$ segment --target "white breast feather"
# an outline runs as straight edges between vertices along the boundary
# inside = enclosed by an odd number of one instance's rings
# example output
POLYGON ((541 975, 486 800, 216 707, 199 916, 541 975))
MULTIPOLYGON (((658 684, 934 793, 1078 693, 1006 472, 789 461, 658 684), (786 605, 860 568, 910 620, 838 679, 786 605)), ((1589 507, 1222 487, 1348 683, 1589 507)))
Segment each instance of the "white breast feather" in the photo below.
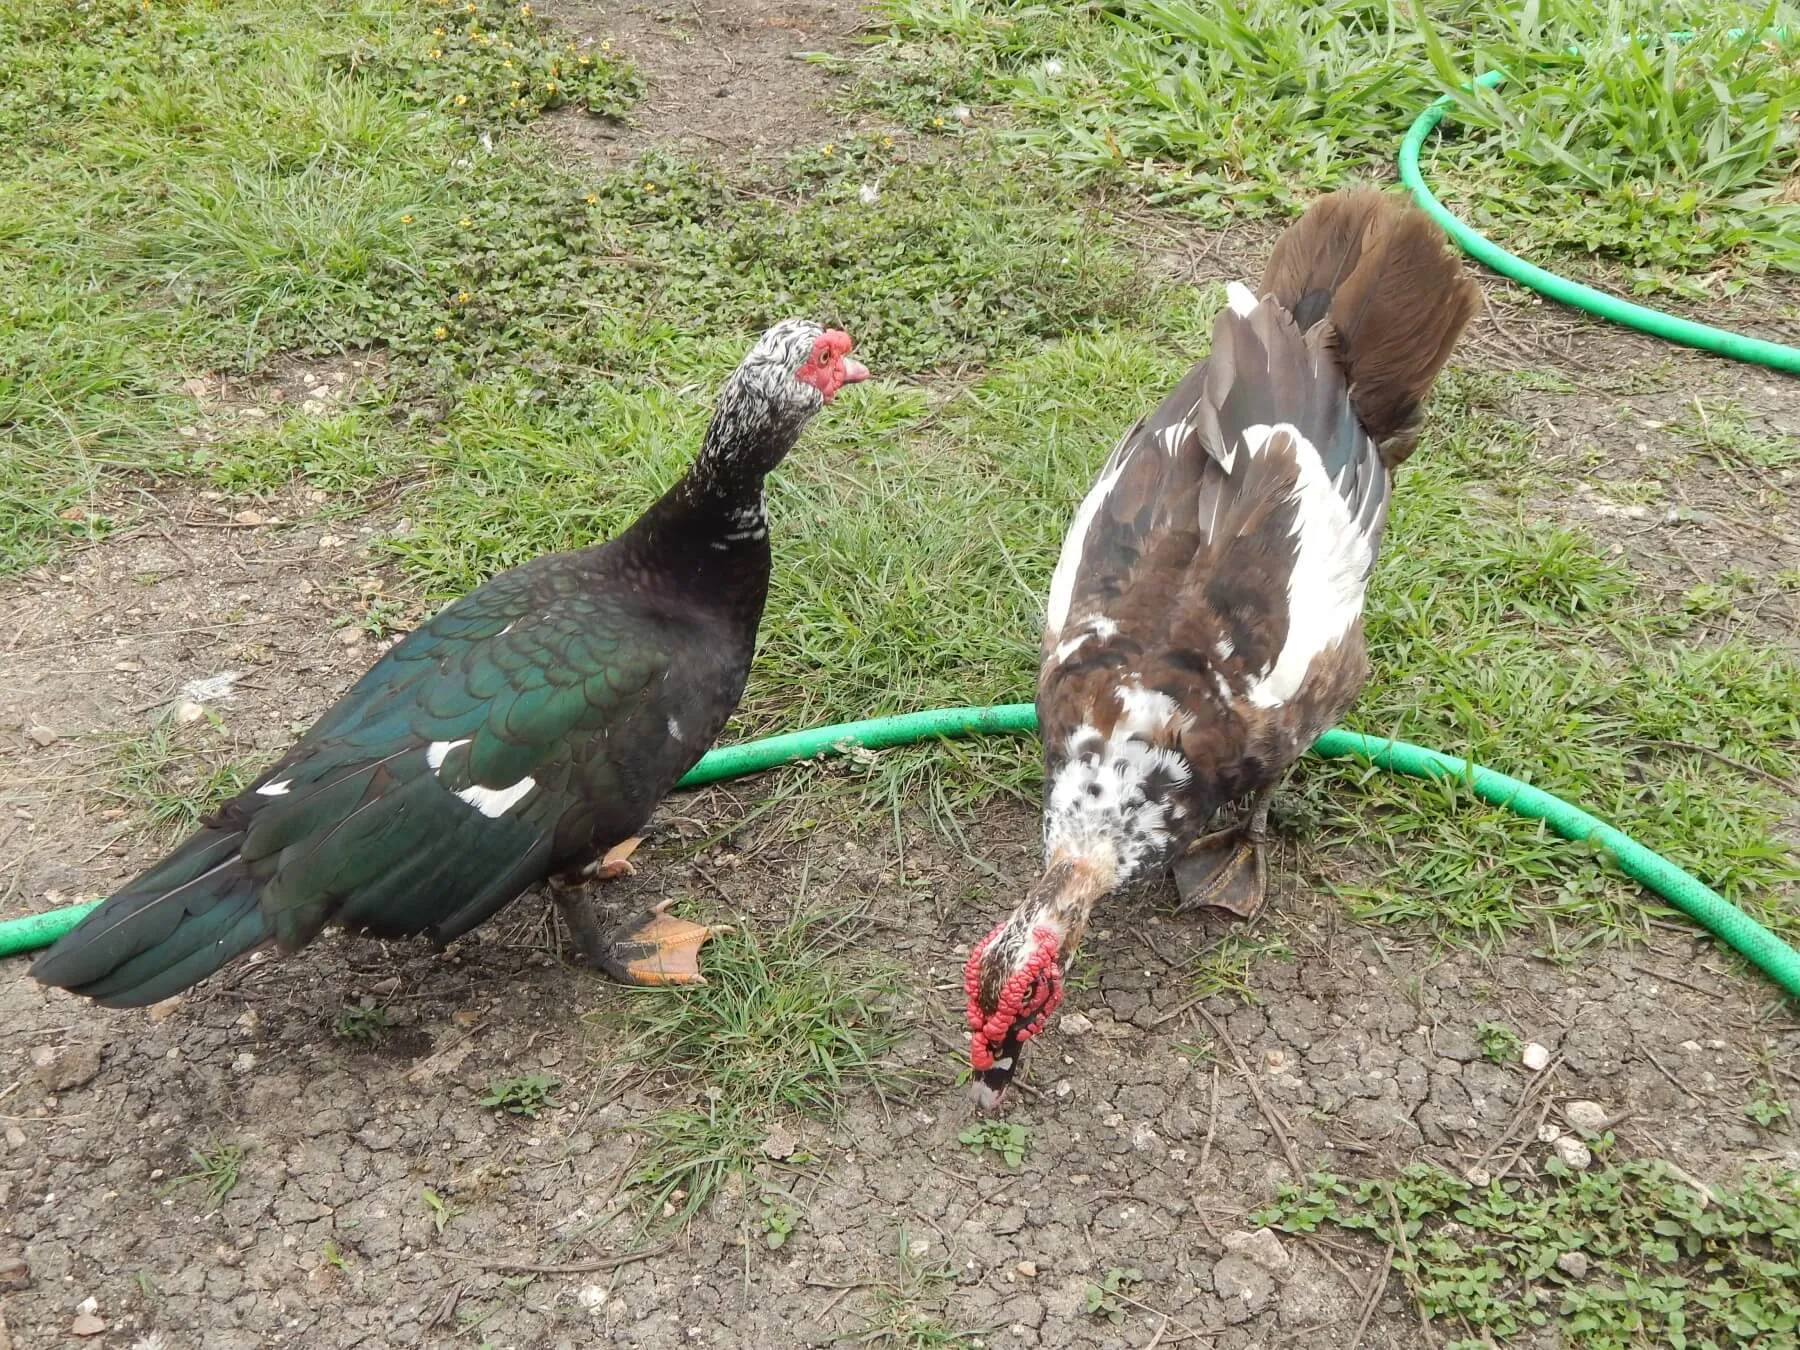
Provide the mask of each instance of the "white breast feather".
POLYGON ((1182 813, 1168 794, 1191 778, 1191 768, 1179 751, 1154 744, 1153 738, 1192 721, 1170 697, 1132 681, 1115 690, 1123 714, 1104 739, 1095 727, 1084 724, 1071 733, 1062 747, 1065 762, 1054 772, 1045 803, 1045 856, 1064 852, 1110 865, 1120 885, 1164 857, 1171 844, 1173 823, 1182 813))
POLYGON ((1318 654, 1341 639, 1361 613, 1371 557, 1369 542, 1357 529, 1347 502, 1333 487, 1315 447, 1290 424, 1245 429, 1245 442, 1253 454, 1261 451, 1275 433, 1285 433, 1293 443, 1298 475, 1291 499, 1296 508, 1293 536, 1297 543, 1296 557, 1287 582, 1288 631, 1279 654, 1268 673, 1251 684, 1246 695, 1254 707, 1277 708, 1296 696, 1318 654))

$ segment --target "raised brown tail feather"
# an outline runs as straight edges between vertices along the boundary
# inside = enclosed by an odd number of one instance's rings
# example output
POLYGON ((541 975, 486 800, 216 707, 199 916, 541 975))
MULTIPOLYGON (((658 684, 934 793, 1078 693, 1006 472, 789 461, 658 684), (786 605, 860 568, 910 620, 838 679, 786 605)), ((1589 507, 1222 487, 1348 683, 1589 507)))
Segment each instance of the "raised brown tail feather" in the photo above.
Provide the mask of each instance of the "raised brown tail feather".
POLYGON ((1367 188, 1336 192, 1316 200, 1275 245, 1259 291, 1288 308, 1303 331, 1327 322, 1330 331, 1320 334, 1343 368, 1357 417, 1378 446, 1390 471, 1408 458, 1416 441, 1421 405, 1475 310, 1479 295, 1436 224, 1420 210, 1395 196, 1367 188))

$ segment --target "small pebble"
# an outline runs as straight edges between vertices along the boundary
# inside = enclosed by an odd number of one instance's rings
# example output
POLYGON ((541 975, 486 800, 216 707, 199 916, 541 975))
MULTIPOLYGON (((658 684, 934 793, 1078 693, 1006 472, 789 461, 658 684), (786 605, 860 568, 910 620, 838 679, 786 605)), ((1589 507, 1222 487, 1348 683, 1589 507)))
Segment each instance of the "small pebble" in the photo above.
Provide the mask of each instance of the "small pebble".
POLYGON ((1052 58, 1045 61, 1042 68, 1045 75, 1051 78, 1055 78, 1063 74, 1064 66, 1059 60, 1052 58))
POLYGON ((1572 1278, 1578 1280, 1584 1279, 1589 1272, 1589 1260, 1583 1252, 1577 1250, 1563 1253, 1556 1260, 1557 1267, 1572 1278))
POLYGON ((339 643, 347 648, 361 645, 364 638, 363 632, 358 628, 352 626, 340 630, 338 637, 339 643))
POLYGON ((1592 1153, 1583 1142, 1571 1135, 1563 1135, 1558 1138, 1552 1146, 1556 1154, 1566 1166, 1576 1171, 1585 1170, 1592 1162, 1592 1153))
POLYGON ((23 1256, 0 1257, 0 1291, 14 1292, 29 1288, 32 1279, 29 1265, 23 1256))
POLYGON ((1087 1034, 1093 1030, 1095 1024, 1086 1016, 1078 1012, 1071 1012, 1063 1016, 1059 1022, 1059 1028, 1065 1034, 1071 1036, 1079 1036, 1087 1034))
POLYGON ((1232 1231, 1225 1234, 1223 1242, 1227 1252, 1242 1256, 1279 1279, 1284 1278, 1291 1271, 1292 1258, 1273 1230, 1263 1227, 1248 1232, 1232 1231))
POLYGON ((29 728, 26 733, 29 739, 41 748, 47 748, 55 743, 60 738, 58 732, 48 726, 37 725, 29 728))
POLYGON ((106 1331, 107 1325, 102 1319, 92 1312, 83 1312, 76 1316, 70 1327, 71 1333, 77 1337, 88 1338, 100 1335, 106 1331))
POLYGON ((957 105, 952 111, 952 115, 957 122, 966 127, 972 124, 972 111, 965 105, 957 105))
POLYGON ((1606 1127, 1610 1115, 1603 1106, 1596 1102, 1588 1100, 1572 1100, 1563 1105, 1563 1115, 1572 1127, 1586 1134, 1598 1134, 1606 1127))
POLYGON ((879 201, 880 193, 878 185, 874 183, 863 183, 859 189, 858 198, 863 206, 873 206, 879 201))
POLYGON ((1037 1263, 1027 1260, 1021 1260, 1015 1267, 1016 1272, 1024 1278, 1031 1279, 1037 1277, 1038 1271, 1037 1263))
POLYGON ((235 514, 233 519, 236 524, 247 526, 259 526, 266 523, 266 518, 262 513, 252 510, 244 510, 235 514))
POLYGON ((1491 1182, 1492 1174, 1484 1167, 1474 1166, 1465 1171, 1465 1178, 1473 1187, 1485 1187, 1491 1182))
POLYGON ((1547 1048, 1533 1041, 1524 1047, 1521 1057, 1524 1067, 1533 1072, 1542 1071, 1548 1064, 1551 1055, 1547 1048))

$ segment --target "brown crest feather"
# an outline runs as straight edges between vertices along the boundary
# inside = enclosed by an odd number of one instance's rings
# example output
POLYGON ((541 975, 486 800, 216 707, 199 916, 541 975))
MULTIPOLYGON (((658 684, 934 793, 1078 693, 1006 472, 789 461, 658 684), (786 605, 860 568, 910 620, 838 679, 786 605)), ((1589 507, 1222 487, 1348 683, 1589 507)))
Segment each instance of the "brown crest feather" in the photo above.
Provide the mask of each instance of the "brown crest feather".
POLYGON ((1475 309, 1479 295, 1434 222, 1419 209, 1391 195, 1368 188, 1337 192, 1319 199, 1276 241, 1259 293, 1274 296, 1304 330, 1324 325, 1312 338, 1334 353, 1344 373, 1359 422, 1378 445, 1390 471, 1406 459, 1416 442, 1420 407, 1475 309))

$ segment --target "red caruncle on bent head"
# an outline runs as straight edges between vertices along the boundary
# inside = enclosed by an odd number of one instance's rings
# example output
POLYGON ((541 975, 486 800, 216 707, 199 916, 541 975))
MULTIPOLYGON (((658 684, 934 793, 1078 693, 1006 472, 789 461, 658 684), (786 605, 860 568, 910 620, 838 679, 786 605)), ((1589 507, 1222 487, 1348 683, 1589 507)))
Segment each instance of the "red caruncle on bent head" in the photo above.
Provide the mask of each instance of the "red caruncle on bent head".
POLYGON ((1034 927, 1021 936, 1011 923, 1002 923, 973 948, 965 968, 966 1018, 970 1031, 970 1061, 978 1103, 989 1110, 998 1105, 1016 1070, 1024 1042, 1040 1033, 1062 1000, 1063 977, 1058 958, 1060 943, 1058 934, 1047 927, 1034 927))

